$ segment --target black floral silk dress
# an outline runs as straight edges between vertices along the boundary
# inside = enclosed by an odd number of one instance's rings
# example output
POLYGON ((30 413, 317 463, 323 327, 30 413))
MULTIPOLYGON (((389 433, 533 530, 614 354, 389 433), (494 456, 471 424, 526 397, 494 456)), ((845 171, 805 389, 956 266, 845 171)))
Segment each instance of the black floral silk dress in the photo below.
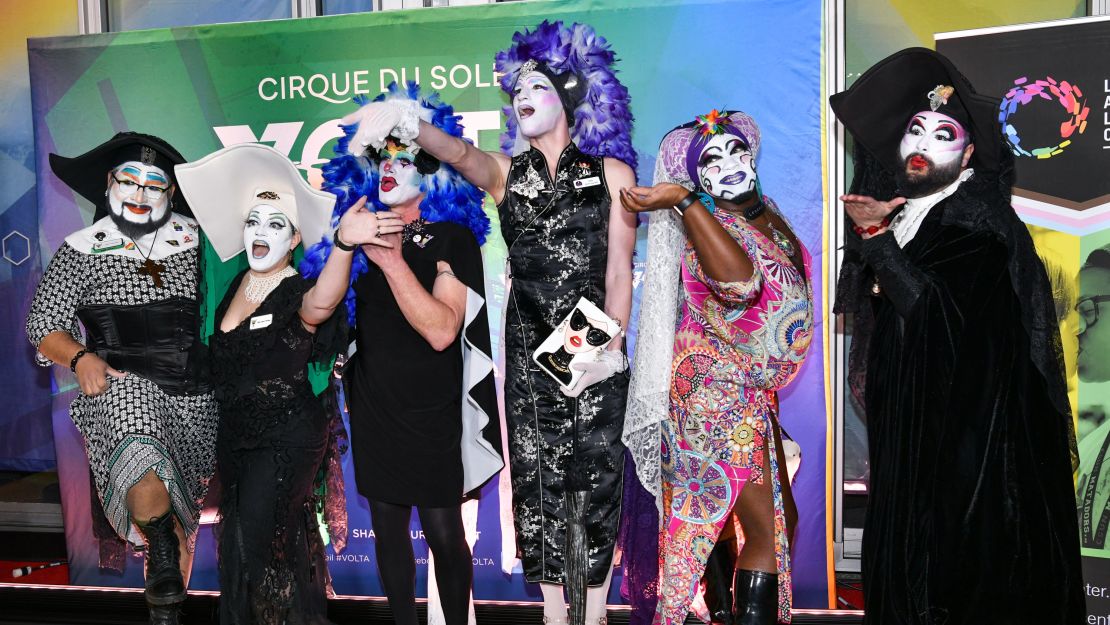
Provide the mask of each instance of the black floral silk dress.
POLYGON ((221 415, 217 441, 217 471, 223 489, 218 530, 221 598, 220 625, 326 625, 326 590, 329 578, 316 515, 318 503, 314 490, 328 449, 331 416, 309 382, 307 369, 309 362, 329 362, 342 342, 342 314, 337 314, 311 334, 304 327, 298 314, 304 294, 315 282, 296 275, 284 279, 250 317, 225 334, 218 328, 246 272, 234 279, 216 314, 216 331, 210 339, 213 378, 221 415))
POLYGON ((629 377, 627 371, 587 388, 577 399, 563 396, 556 381, 534 364, 530 356, 582 296, 604 307, 610 201, 602 158, 584 154, 572 143, 561 153, 553 182, 544 156, 535 148, 513 158, 508 176, 505 197, 498 207, 502 233, 507 246, 511 288, 506 302, 505 347, 505 402, 517 542, 528 582, 564 583, 566 519, 563 478, 569 473, 586 480, 590 498, 585 521, 589 553, 588 584, 594 586, 602 584, 610 568, 620 512, 624 447, 620 440, 629 377))

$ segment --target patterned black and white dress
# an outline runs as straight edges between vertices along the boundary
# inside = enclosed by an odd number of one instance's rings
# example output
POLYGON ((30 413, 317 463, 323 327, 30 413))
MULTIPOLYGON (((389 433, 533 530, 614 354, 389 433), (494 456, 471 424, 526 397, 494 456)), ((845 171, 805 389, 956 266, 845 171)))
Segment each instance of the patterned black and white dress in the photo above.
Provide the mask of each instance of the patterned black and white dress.
POLYGON ((571 143, 560 156, 553 182, 544 156, 535 148, 513 158, 507 180, 505 198, 499 206, 501 229, 508 251, 511 287, 506 306, 505 341, 505 405, 512 479, 514 519, 525 575, 529 582, 565 583, 566 512, 564 502, 564 478, 570 471, 588 480, 590 496, 585 522, 588 542, 588 585, 602 585, 610 569, 620 513, 624 446, 620 441, 629 373, 617 374, 586 389, 577 399, 564 396, 555 380, 540 370, 530 356, 582 296, 599 306, 604 306, 611 198, 606 184, 603 158, 586 155, 571 143), (572 455, 577 447, 577 466, 572 467, 572 455))
MULTIPOLYGON (((169 393, 152 381, 133 373, 121 378, 111 378, 108 390, 93 398, 80 393, 70 406, 70 415, 85 440, 93 481, 107 520, 120 537, 142 545, 142 538, 132 526, 126 503, 127 490, 153 469, 168 487, 173 511, 189 537, 190 550, 199 522, 200 511, 214 468, 218 413, 211 392, 169 393)), ((50 332, 63 331, 84 343, 78 322, 78 310, 103 306, 129 308, 176 298, 197 301, 197 226, 194 220, 175 214, 159 231, 149 258, 165 266, 158 276, 161 286, 148 274, 138 273, 144 257, 129 240, 121 235, 108 216, 69 236, 54 255, 36 291, 26 325, 28 337, 36 347, 50 332)), ((53 363, 38 354, 37 362, 46 367, 53 363)))

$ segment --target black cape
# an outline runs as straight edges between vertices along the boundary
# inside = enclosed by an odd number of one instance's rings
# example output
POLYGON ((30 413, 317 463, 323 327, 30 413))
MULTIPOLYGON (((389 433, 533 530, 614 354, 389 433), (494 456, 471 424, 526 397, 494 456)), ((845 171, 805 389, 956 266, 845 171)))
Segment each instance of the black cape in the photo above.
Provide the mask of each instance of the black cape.
MULTIPOLYGON (((1075 444, 1066 397, 1058 335, 1047 277, 1026 229, 1009 206, 1009 186, 1005 177, 990 171, 976 174, 930 212, 916 236, 901 249, 890 232, 865 241, 849 236, 836 312, 855 312, 850 381, 864 404, 869 436, 871 478, 862 554, 867 624, 884 625, 1076 624, 1086 622, 1072 474, 1075 444)), ((867 185, 885 178, 860 149, 853 191, 887 199, 894 194, 889 182, 867 185)))

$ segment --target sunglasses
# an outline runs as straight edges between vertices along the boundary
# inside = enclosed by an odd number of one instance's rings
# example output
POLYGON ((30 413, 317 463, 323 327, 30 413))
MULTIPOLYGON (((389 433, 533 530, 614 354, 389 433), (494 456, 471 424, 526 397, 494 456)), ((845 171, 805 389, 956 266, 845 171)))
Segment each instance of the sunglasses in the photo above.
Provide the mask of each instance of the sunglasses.
POLYGON ((588 319, 577 307, 572 313, 569 323, 571 330, 578 331, 589 325, 590 328, 586 335, 586 342, 590 345, 595 347, 602 345, 612 337, 602 329, 590 323, 588 319))

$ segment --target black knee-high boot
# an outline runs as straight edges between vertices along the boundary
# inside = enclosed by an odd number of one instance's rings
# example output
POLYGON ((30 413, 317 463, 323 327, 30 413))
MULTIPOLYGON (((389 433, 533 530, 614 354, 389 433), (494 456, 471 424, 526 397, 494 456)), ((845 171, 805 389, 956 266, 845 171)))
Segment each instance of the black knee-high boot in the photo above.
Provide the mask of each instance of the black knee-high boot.
POLYGON ((178 610, 186 595, 183 578, 180 569, 180 545, 174 529, 174 517, 169 511, 159 517, 151 518, 147 523, 136 523, 147 542, 145 597, 149 608, 151 625, 178 625, 178 610))
POLYGON ((735 604, 733 625, 773 625, 777 624, 778 608, 778 574, 741 569, 737 571, 734 586, 734 598, 735 604))
POLYGON ((703 578, 705 586, 704 600, 711 617, 713 625, 733 625, 733 601, 732 590, 736 556, 734 550, 735 540, 717 541, 708 558, 703 578))

